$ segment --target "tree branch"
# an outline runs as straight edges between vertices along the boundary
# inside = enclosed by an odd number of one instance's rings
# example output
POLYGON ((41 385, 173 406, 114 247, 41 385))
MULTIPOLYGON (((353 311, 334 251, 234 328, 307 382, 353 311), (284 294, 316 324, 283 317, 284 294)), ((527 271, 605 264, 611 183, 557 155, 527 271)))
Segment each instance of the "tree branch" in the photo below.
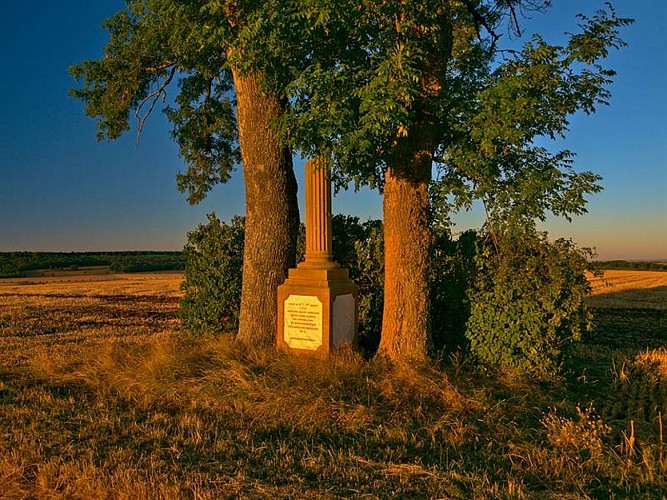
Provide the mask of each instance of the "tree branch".
MULTIPOLYGON (((157 89, 150 93, 140 102, 135 111, 135 117, 137 121, 137 126, 136 143, 138 144, 140 135, 147 119, 152 112, 157 102, 162 98, 163 102, 166 98, 167 94, 165 90, 171 82, 176 72, 176 66, 171 64, 171 68, 167 78, 157 89), (150 102, 148 109, 142 116, 141 112, 145 105, 150 102)), ((170 66, 168 66, 163 69, 166 69, 170 66)))
POLYGON ((475 21, 478 38, 481 40, 481 33, 480 27, 482 27, 488 32, 492 39, 492 44, 490 49, 493 53, 497 42, 500 38, 500 35, 498 35, 493 27, 489 24, 487 20, 475 6, 471 0, 462 0, 462 2, 472 16, 474 21, 475 21))
POLYGON ((486 225, 493 244, 496 251, 500 250, 499 249, 499 241, 488 207, 486 199, 483 195, 481 198, 482 203, 486 216, 486 225))
POLYGON ((525 11, 542 12, 551 6, 553 0, 497 0, 496 5, 499 10, 506 8, 508 11, 507 15, 509 18, 510 29, 513 31, 515 36, 521 37, 523 34, 519 20, 519 15, 526 17, 525 11), (516 12, 518 8, 519 14, 516 12))

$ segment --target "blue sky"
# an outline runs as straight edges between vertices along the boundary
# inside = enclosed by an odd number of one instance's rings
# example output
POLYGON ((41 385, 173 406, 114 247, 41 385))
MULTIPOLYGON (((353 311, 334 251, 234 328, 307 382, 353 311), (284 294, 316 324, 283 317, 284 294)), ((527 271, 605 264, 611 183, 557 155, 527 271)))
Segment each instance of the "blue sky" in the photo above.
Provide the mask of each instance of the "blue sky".
MULTIPOLYGON (((0 5, 0 189, 0 251, 28 250, 49 251, 182 249, 187 232, 205 220, 205 214, 214 210, 223 220, 244 211, 242 175, 238 170, 230 183, 216 187, 202 204, 192 207, 176 189, 175 174, 184 167, 169 136, 169 125, 159 112, 150 119, 137 147, 133 131, 112 143, 95 141, 95 120, 84 116, 82 104, 66 95, 73 83, 67 71, 70 64, 101 56, 107 36, 100 23, 125 5, 119 0, 94 1, 72 0, 35 2, 30 10, 17 0, 1 0, 0 5)), ((667 19, 667 3, 660 0, 615 0, 614 5, 621 16, 636 18, 636 23, 622 31, 628 47, 611 54, 606 64, 618 72, 613 85, 611 106, 601 107, 594 116, 574 116, 568 137, 551 147, 571 149, 577 153, 576 166, 602 174, 604 191, 591 197, 588 214, 571 223, 550 219, 544 227, 555 237, 570 237, 583 246, 595 247, 601 259, 667 259, 667 96, 667 44, 664 29, 667 19)), ((546 15, 534 14, 525 23, 526 32, 542 32, 549 41, 562 42, 562 32, 576 30, 576 12, 593 13, 603 2, 596 0, 556 0, 546 15)), ((356 215, 363 219, 381 217, 381 199, 365 189, 359 193, 343 192, 334 199, 334 211, 356 215)), ((480 227, 483 218, 479 210, 455 216, 456 230, 480 227)), ((297 162, 297 178, 302 178, 302 166, 297 162)))

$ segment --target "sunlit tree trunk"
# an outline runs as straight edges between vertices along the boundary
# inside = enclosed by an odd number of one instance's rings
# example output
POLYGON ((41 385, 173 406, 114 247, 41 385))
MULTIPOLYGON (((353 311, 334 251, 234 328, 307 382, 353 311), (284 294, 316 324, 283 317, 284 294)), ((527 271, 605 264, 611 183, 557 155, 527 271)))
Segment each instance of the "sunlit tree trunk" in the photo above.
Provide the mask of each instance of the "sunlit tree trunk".
MULTIPOLYGON (((429 186, 434 152, 438 142, 438 129, 439 117, 433 115, 432 99, 436 99, 443 90, 444 76, 453 45, 452 27, 449 17, 444 10, 439 17, 441 23, 435 45, 427 47, 432 56, 422 61, 420 81, 420 98, 413 104, 414 120, 411 126, 402 137, 397 137, 385 176, 383 214, 384 218, 385 272, 383 322, 378 355, 394 361, 420 361, 426 359, 430 345, 430 330, 429 267, 431 240, 429 209, 429 186)), ((425 33, 416 25, 412 25, 410 34, 417 40, 424 40, 425 33)))
POLYGON ((275 343, 277 323, 277 309, 276 290, 286 277, 288 268, 295 266, 296 242, 299 220, 297 200, 297 184, 294 174, 290 150, 280 144, 270 126, 270 122, 284 113, 284 104, 275 96, 267 94, 262 88, 262 74, 250 72, 244 73, 234 69, 233 74, 237 100, 237 115, 246 197, 245 241, 242 292, 237 340, 252 345, 271 345, 275 343))
POLYGON ((390 165, 386 173, 384 189, 384 222, 385 268, 384 303, 382 330, 378 354, 393 360, 419 361, 426 358, 429 340, 429 305, 428 268, 430 244, 428 184, 431 176, 432 149, 424 130, 414 130, 414 135, 401 139, 396 151, 394 164, 390 165))

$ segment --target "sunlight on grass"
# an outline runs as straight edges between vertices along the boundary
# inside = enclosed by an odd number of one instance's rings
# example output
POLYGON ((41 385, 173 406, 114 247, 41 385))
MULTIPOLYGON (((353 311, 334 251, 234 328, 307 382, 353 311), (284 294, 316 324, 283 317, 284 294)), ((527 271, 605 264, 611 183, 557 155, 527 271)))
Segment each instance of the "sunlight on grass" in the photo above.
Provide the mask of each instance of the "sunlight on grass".
MULTIPOLYGON (((447 498, 650 497, 667 493, 666 448, 662 432, 667 392, 666 380, 644 375, 644 363, 655 368, 664 358, 664 350, 620 348, 608 340, 581 344, 573 354, 587 366, 582 375, 573 363, 571 380, 539 385, 514 382, 479 373, 460 355, 443 364, 433 362, 420 366, 394 366, 364 359, 348 350, 325 362, 285 355, 272 349, 249 349, 234 343, 229 336, 193 339, 178 333, 176 284, 157 281, 152 289, 145 280, 129 285, 126 295, 110 284, 69 286, 66 293, 58 293, 55 285, 23 285, 18 289, 0 289, 0 416, 3 438, 0 442, 0 498, 253 498, 326 498, 359 497, 447 498)), ((642 317, 627 327, 637 331, 642 317)), ((611 329, 597 335, 616 335, 611 329)))
POLYGON ((607 270, 600 276, 587 275, 592 287, 592 297, 587 301, 591 307, 635 308, 646 308, 667 310, 667 272, 653 271, 607 270))
POLYGON ((659 349, 649 349, 637 355, 634 361, 635 365, 641 368, 661 381, 667 383, 667 348, 661 348, 659 349))

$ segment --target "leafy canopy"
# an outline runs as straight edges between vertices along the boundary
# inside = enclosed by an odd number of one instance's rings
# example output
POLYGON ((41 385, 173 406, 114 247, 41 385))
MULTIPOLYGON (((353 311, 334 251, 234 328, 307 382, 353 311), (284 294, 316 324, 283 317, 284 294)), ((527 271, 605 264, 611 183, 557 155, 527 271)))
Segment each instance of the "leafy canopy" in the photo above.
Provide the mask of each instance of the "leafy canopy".
POLYGON ((542 218, 547 211, 567 217, 585 212, 585 194, 598 191, 598 175, 574 171, 572 151, 553 152, 535 145, 536 138, 564 136, 570 115, 578 111, 590 113, 610 98, 607 86, 614 72, 600 65, 611 49, 624 45, 617 31, 632 21, 618 17, 610 4, 591 17, 580 16, 579 32, 571 35, 566 46, 552 45, 536 34, 518 51, 502 50, 500 32, 508 26, 517 31, 522 10, 546 10, 551 2, 534 0, 429 0, 420 2, 337 0, 240 1, 218 0, 127 0, 127 7, 104 23, 111 36, 103 58, 78 63, 70 70, 82 86, 70 92, 86 104, 86 114, 98 119, 98 139, 115 139, 129 129, 133 113, 140 131, 153 108, 163 105, 187 170, 178 177, 179 190, 187 192, 192 203, 199 202, 216 182, 226 182, 239 159, 232 70, 264 72, 267 84, 290 104, 288 113, 277 125, 291 145, 305 155, 332 157, 336 180, 382 188, 386 168, 396 161, 396 147, 405 139, 427 130, 437 173, 433 193, 443 212, 470 206, 474 199, 483 199, 498 218, 542 218), (178 88, 175 98, 167 101, 167 90, 178 88))
POLYGON ((98 120, 98 139, 115 139, 130 129, 132 114, 137 121, 137 134, 141 132, 146 120, 156 106, 161 105, 173 126, 172 136, 179 145, 179 153, 187 165, 187 170, 177 176, 179 190, 187 192, 191 203, 200 202, 215 183, 227 181, 240 160, 231 64, 240 60, 234 54, 243 53, 244 44, 249 44, 263 11, 276 7, 269 2, 230 2, 171 0, 126 0, 126 8, 103 23, 110 36, 104 57, 75 65, 69 70, 82 87, 71 90, 71 95, 82 100, 86 106, 86 114, 98 120), (175 91, 175 98, 168 99, 167 91, 175 91))
POLYGON ((618 17, 610 4, 590 17, 580 16, 579 32, 570 36, 566 46, 552 45, 536 34, 518 51, 502 50, 498 33, 508 24, 517 30, 521 8, 545 9, 550 2, 480 0, 404 2, 325 0, 314 2, 299 2, 305 43, 315 48, 322 37, 331 44, 326 51, 312 51, 304 69, 297 73, 286 90, 293 106, 280 125, 284 135, 307 156, 331 156, 339 183, 351 182, 382 188, 385 170, 397 162, 396 151, 402 140, 426 131, 432 136, 431 153, 437 173, 433 193, 443 212, 470 206, 475 198, 484 200, 492 214, 505 220, 543 218, 547 212, 567 217, 585 212, 585 194, 598 191, 600 177, 590 172, 576 172, 572 165, 574 153, 567 151, 552 152, 536 145, 536 139, 562 137, 567 131, 571 115, 579 111, 590 113, 610 98, 607 87, 614 72, 600 65, 611 49, 624 45, 617 32, 632 20, 618 17))

